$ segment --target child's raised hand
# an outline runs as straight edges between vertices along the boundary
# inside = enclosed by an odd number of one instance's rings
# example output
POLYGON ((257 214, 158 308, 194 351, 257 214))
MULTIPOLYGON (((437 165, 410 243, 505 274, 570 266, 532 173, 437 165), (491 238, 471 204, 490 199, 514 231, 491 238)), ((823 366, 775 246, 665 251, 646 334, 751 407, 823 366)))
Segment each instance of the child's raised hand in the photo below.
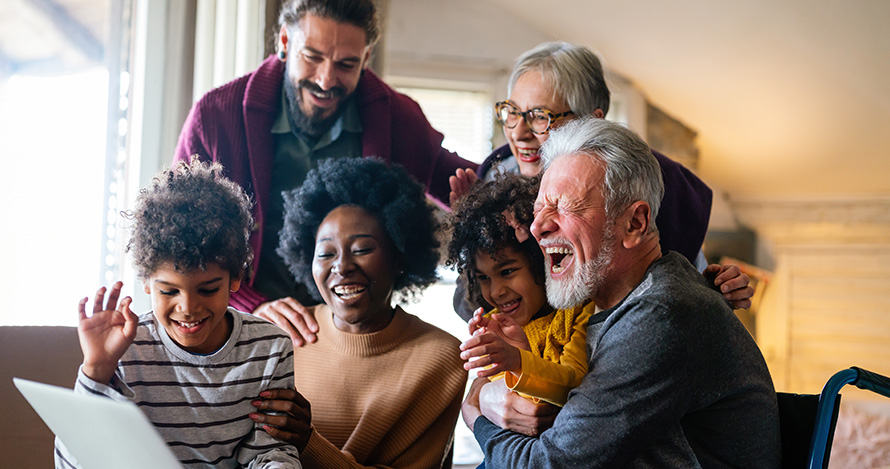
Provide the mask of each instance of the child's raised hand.
POLYGON ((489 324, 489 319, 484 316, 485 312, 483 308, 481 307, 474 311, 473 316, 468 322, 468 327, 470 335, 474 335, 478 330, 483 330, 489 324))
POLYGON ((513 372, 517 374, 521 373, 521 357, 519 349, 509 344, 496 334, 489 331, 475 335, 460 345, 461 358, 468 361, 463 365, 466 370, 483 367, 489 367, 477 371, 477 377, 488 377, 503 372, 513 372))
POLYGON ((112 287, 104 307, 106 287, 99 288, 95 296, 92 314, 88 318, 86 311, 87 297, 81 300, 78 307, 79 316, 78 335, 84 357, 83 370, 86 375, 95 381, 105 384, 109 383, 119 360, 134 339, 139 318, 130 310, 131 298, 127 296, 117 305, 123 283, 117 282, 112 287))
POLYGON ((498 336, 503 340, 514 347, 525 350, 531 351, 530 344, 526 335, 521 326, 511 317, 502 313, 498 313, 492 315, 487 326, 490 331, 498 336))

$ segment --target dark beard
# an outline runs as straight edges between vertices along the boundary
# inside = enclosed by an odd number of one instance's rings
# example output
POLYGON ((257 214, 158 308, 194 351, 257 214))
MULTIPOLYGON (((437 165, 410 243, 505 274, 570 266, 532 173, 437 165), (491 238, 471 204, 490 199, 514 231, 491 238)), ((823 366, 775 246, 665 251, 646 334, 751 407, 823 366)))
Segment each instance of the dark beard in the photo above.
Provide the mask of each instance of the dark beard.
MULTIPOLYGON (((284 83, 286 98, 288 119, 292 129, 311 137, 318 137, 329 130, 346 109, 349 98, 340 102, 332 115, 326 118, 320 118, 321 109, 316 109, 314 115, 305 115, 300 106, 302 101, 300 89, 304 89, 321 91, 317 85, 307 80, 300 80, 299 87, 295 86, 285 72, 284 83)), ((335 97, 342 97, 345 93, 345 89, 341 87, 335 87, 331 89, 335 97)))

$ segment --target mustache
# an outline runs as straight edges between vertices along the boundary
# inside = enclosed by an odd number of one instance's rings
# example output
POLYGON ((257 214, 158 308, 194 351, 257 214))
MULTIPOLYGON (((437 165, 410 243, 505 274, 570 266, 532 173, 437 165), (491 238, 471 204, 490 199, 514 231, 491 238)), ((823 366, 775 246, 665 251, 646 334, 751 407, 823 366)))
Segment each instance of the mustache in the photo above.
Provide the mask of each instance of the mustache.
POLYGON ((335 86, 327 90, 323 90, 316 84, 309 80, 305 79, 301 79, 298 83, 299 88, 306 89, 311 92, 319 94, 330 93, 331 97, 338 98, 345 96, 346 92, 346 88, 339 86, 335 86))

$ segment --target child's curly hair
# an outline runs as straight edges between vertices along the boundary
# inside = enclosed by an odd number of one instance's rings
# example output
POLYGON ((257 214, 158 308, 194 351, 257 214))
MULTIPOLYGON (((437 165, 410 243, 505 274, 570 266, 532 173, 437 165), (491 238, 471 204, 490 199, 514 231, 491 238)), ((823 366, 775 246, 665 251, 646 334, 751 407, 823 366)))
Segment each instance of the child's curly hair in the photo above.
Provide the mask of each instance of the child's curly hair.
POLYGON ((404 299, 409 299, 437 280, 436 269, 439 261, 438 242, 435 235, 440 226, 434 215, 434 209, 427 201, 423 186, 412 178, 403 167, 396 165, 389 166, 378 160, 367 158, 336 158, 321 161, 316 169, 311 170, 301 187, 284 193, 285 209, 284 224, 280 234, 280 243, 277 251, 297 281, 302 282, 317 300, 322 300, 312 274, 312 263, 315 250, 316 234, 324 218, 337 207, 347 205, 359 207, 376 217, 393 242, 399 256, 397 260, 403 271, 394 278, 393 290, 404 299))
POLYGON ((193 156, 190 163, 181 162, 154 178, 151 186, 140 191, 134 210, 123 213, 131 222, 131 237, 125 249, 131 254, 138 276, 143 279, 150 277, 162 263, 172 262, 177 272, 187 272, 196 269, 206 269, 208 264, 214 263, 230 273, 232 279, 247 277, 253 256, 248 242, 253 221, 251 212, 252 202, 239 185, 223 176, 223 167, 218 163, 203 163, 193 156))
POLYGON ((454 268, 468 280, 467 300, 475 304, 487 304, 482 296, 475 273, 475 257, 477 252, 488 253, 493 259, 499 249, 510 247, 527 256, 535 281, 540 284, 544 284, 544 257, 536 241, 532 236, 520 243, 516 238, 515 229, 507 222, 504 212, 511 212, 519 224, 526 227, 530 226, 534 218, 533 209, 541 177, 528 178, 514 174, 498 174, 493 181, 474 185, 466 195, 462 197, 454 207, 448 222, 453 233, 448 249, 448 259, 445 266, 454 268))

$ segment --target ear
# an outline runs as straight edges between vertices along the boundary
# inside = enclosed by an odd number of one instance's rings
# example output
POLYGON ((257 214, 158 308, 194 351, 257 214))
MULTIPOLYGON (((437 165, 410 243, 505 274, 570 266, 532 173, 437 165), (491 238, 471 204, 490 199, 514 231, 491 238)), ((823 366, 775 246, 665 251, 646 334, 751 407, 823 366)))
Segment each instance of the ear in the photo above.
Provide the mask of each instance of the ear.
POLYGON ((628 208, 625 213, 627 218, 623 225, 623 234, 622 244, 627 249, 631 249, 639 245, 650 235, 649 231, 651 210, 647 202, 643 201, 637 201, 628 208))
POLYGON ((239 290, 241 283, 241 279, 242 278, 238 277, 237 278, 233 278, 230 280, 230 284, 229 289, 231 294, 232 293, 236 292, 239 290))
POLYGON ((373 47, 372 45, 368 45, 370 46, 366 46, 363 58, 363 69, 367 69, 369 67, 370 63, 370 58, 373 47))
POLYGON ((601 119, 605 117, 603 110, 598 108, 593 111, 592 115, 596 117, 597 118, 601 119))
POLYGON ((278 40, 279 38, 279 44, 282 50, 286 50, 288 42, 288 31, 286 25, 282 25, 280 30, 278 40))
POLYGON ((143 282, 144 290, 145 293, 150 295, 151 293, 150 285, 148 280, 144 280, 143 282))

